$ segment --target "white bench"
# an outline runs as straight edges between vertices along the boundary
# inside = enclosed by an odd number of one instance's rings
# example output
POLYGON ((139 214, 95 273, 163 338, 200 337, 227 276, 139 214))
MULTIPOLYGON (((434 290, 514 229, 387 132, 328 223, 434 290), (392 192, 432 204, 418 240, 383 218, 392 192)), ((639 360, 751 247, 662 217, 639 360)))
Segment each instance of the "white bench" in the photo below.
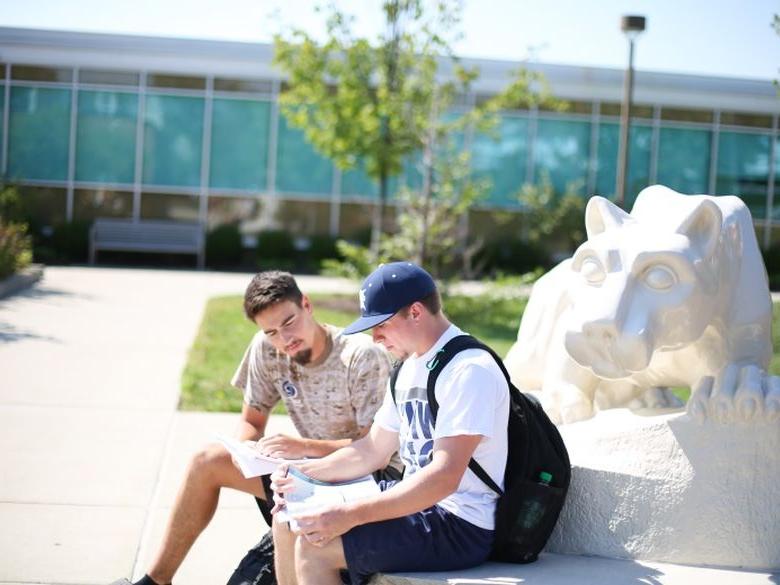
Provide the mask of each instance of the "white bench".
POLYGON ((99 218, 94 221, 90 231, 89 263, 94 265, 97 251, 123 251, 165 253, 189 253, 197 255, 197 265, 200 270, 205 266, 205 247, 204 226, 199 223, 163 221, 154 220, 138 221, 119 219, 99 218))

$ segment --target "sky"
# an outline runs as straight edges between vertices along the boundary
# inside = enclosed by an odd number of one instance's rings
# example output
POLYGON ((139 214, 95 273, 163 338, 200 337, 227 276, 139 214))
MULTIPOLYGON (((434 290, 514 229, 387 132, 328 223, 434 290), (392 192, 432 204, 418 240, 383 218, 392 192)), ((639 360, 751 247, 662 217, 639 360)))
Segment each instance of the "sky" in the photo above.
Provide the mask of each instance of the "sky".
MULTIPOLYGON (((646 16, 648 29, 636 40, 634 66, 639 70, 764 79, 780 78, 780 38, 771 27, 773 15, 780 12, 780 0, 463 0, 463 39, 454 47, 460 56, 619 68, 625 68, 628 57, 628 41, 620 30, 620 16, 630 14, 646 16)), ((315 12, 316 0, 0 0, 0 26, 226 40, 269 42, 282 26, 301 28, 317 36, 323 32, 322 15, 315 12)), ((354 32, 372 39, 382 30, 381 0, 335 0, 338 6, 355 17, 354 32)))

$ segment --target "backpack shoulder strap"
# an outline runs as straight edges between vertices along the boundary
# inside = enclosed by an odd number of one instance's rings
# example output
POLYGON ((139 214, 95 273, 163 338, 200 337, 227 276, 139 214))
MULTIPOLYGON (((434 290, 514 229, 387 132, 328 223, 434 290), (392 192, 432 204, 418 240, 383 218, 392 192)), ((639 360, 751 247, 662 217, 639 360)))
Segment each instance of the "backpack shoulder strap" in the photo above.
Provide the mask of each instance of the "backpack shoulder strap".
POLYGON ((395 363, 391 371, 389 379, 390 389, 392 399, 394 404, 396 404, 396 384, 397 380, 403 361, 395 363))
MULTIPOLYGON (((459 352, 469 349, 481 349, 488 352, 498 364, 508 383, 509 383, 509 376, 501 360, 493 350, 475 338, 469 335, 460 335, 447 342, 429 362, 430 371, 427 382, 427 396, 433 424, 435 426, 439 406, 435 396, 435 384, 442 370, 459 352)), ((500 496, 504 493, 487 473, 472 457, 469 462, 469 467, 481 481, 500 496)), ((394 379, 391 383, 391 389, 394 394, 394 379)))

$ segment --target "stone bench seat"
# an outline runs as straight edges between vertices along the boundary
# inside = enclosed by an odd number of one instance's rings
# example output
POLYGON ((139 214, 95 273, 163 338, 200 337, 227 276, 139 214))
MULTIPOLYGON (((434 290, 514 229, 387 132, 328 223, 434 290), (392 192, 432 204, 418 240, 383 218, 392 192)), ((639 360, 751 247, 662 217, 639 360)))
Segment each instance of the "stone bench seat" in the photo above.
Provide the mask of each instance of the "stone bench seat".
POLYGON ((620 559, 543 553, 537 562, 525 565, 490 563, 471 569, 460 571, 432 573, 415 573, 381 574, 373 578, 369 585, 521 585, 637 585, 642 584, 665 585, 688 585, 702 583, 709 585, 752 585, 776 583, 777 575, 770 572, 739 570, 620 559))
POLYGON ((153 220, 137 221, 119 219, 99 218, 94 221, 90 231, 89 260, 90 264, 94 264, 99 250, 162 253, 183 253, 196 255, 198 268, 202 269, 205 264, 205 246, 204 229, 202 224, 191 222, 178 222, 153 220))

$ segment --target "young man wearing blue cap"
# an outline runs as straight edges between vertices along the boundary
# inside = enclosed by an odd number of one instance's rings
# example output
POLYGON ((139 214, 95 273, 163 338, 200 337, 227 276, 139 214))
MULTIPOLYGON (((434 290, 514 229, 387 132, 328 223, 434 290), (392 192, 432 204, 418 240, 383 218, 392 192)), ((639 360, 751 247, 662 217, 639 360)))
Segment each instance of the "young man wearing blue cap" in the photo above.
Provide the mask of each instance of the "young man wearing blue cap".
MULTIPOLYGON (((299 528, 295 534, 284 524, 274 521, 274 537, 278 555, 286 555, 295 566, 295 575, 278 575, 280 585, 324 585, 341 583, 340 571, 346 569, 353 584, 365 583, 376 572, 453 570, 473 566, 486 560, 492 547, 496 494, 467 468, 472 456, 502 488, 507 451, 508 391, 506 380, 491 355, 480 349, 460 351, 442 370, 434 389, 439 408, 434 428, 426 391, 428 374, 441 348, 451 339, 464 333, 445 318, 434 279, 419 266, 405 262, 382 265, 365 280, 360 291, 361 317, 343 331, 351 334, 371 328, 374 340, 404 361, 397 376, 395 398, 388 391, 367 436, 325 458, 300 465, 300 470, 316 479, 333 482, 360 477, 384 465, 392 453, 398 450, 406 467, 402 482, 380 482, 381 494, 296 517, 299 528)), ((293 483, 282 467, 272 477, 277 512, 284 506, 283 493, 291 491, 293 483)))

